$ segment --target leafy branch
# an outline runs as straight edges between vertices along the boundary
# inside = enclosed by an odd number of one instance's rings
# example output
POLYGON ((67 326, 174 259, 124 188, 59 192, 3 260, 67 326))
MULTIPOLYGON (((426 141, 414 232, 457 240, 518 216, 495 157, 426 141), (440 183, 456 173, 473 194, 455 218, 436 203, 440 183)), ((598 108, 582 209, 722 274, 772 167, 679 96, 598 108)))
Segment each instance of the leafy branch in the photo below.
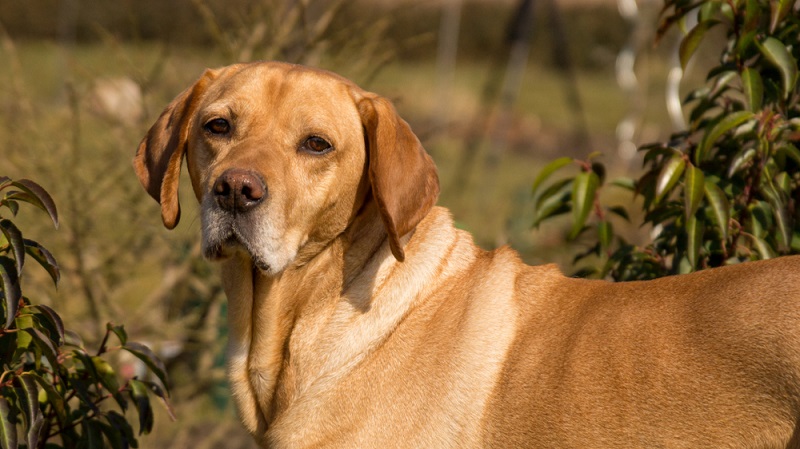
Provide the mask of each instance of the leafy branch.
POLYGON ((665 0, 658 37, 695 14, 698 23, 684 35, 679 48, 680 61, 684 69, 711 29, 724 27, 727 38, 718 63, 708 71, 707 84, 689 92, 684 101, 689 117, 689 129, 672 135, 669 141, 642 146, 644 172, 638 179, 604 182, 605 167, 590 156, 586 162, 563 157, 548 164, 534 181, 533 190, 536 201, 534 227, 555 216, 572 211, 573 224, 568 236, 572 241, 582 235, 591 242, 587 251, 576 256, 576 263, 591 257, 600 262, 583 267, 577 274, 619 280, 646 279, 757 259, 764 259, 800 251, 800 212, 796 204, 800 195, 800 98, 797 61, 800 56, 800 19, 795 1, 781 0, 762 2, 754 0, 699 1, 665 0), (626 188, 639 202, 644 223, 654 229, 653 241, 643 246, 635 246, 613 231, 613 219, 630 220, 632 206, 604 206, 601 195, 609 185, 626 188), (550 182, 552 175, 569 166, 578 167, 578 174, 550 182))
MULTIPOLYGON (((21 281, 28 256, 42 266, 57 286, 61 272, 53 255, 37 242, 23 238, 22 232, 11 219, 0 213, 0 294, 2 298, 0 337, 0 360, 2 364, 0 375, 0 445, 3 449, 102 447, 125 448, 138 447, 138 440, 124 415, 131 400, 138 414, 139 435, 149 433, 153 425, 153 413, 150 403, 151 394, 160 399, 172 416, 166 388, 169 384, 165 367, 150 349, 141 344, 129 341, 123 326, 108 324, 100 346, 94 355, 90 355, 77 335, 65 328, 62 319, 56 311, 44 304, 34 304, 22 294, 21 281), (117 349, 127 351, 143 362, 158 380, 120 379, 104 356, 117 349), (112 398, 119 408, 119 412, 101 404, 112 398), (120 346, 109 348, 108 344, 111 334, 116 336, 120 346)), ((7 177, 0 177, 0 212, 7 209, 11 217, 16 217, 22 203, 31 204, 47 213, 54 226, 58 227, 58 215, 54 201, 44 188, 29 180, 14 181, 7 177)))

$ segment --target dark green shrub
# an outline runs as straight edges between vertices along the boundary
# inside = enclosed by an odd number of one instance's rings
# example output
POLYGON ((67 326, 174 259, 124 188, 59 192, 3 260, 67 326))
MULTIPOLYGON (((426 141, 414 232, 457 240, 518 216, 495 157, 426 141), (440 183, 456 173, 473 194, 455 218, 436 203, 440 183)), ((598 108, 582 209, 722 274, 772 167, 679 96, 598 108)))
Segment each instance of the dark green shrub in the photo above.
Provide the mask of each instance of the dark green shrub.
POLYGON ((797 60, 800 56, 800 17, 794 0, 759 1, 755 0, 703 1, 666 0, 658 36, 695 14, 698 23, 684 36, 680 46, 680 59, 684 68, 711 28, 724 28, 726 38, 719 61, 708 73, 706 85, 689 92, 685 100, 689 121, 688 130, 672 135, 670 141, 642 146, 645 173, 636 180, 617 180, 609 184, 629 189, 638 200, 633 207, 642 209, 645 225, 653 225, 654 241, 643 247, 630 244, 614 232, 612 216, 629 219, 631 207, 606 207, 599 198, 605 186, 603 165, 591 160, 579 161, 561 157, 544 168, 533 184, 537 210, 534 226, 554 216, 572 211, 573 224, 569 237, 575 239, 582 235, 591 245, 577 260, 595 256, 599 262, 584 267, 578 274, 621 280, 648 279, 665 275, 800 252, 800 212, 797 207, 800 196, 800 99, 797 60), (554 172, 570 165, 578 168, 578 174, 543 186, 554 172))
POLYGON ((139 434, 148 433, 153 425, 153 413, 150 403, 150 394, 160 397, 169 408, 165 387, 168 383, 163 364, 145 345, 128 341, 124 327, 109 324, 97 351, 88 351, 77 334, 65 328, 58 313, 46 305, 34 303, 23 295, 21 284, 26 261, 33 259, 45 269, 55 284, 61 275, 55 258, 37 242, 23 238, 22 232, 10 218, 16 217, 22 203, 31 204, 45 211, 57 228, 58 218, 56 207, 50 195, 39 185, 29 180, 13 181, 6 177, 0 177, 0 294, 2 305, 0 313, 0 445, 4 449, 29 448, 121 448, 138 447, 137 436, 124 414, 131 402, 138 414, 139 434), (144 362, 161 383, 136 379, 120 379, 107 359, 108 355, 121 350, 129 352, 144 362), (111 347, 111 335, 119 342, 111 347))

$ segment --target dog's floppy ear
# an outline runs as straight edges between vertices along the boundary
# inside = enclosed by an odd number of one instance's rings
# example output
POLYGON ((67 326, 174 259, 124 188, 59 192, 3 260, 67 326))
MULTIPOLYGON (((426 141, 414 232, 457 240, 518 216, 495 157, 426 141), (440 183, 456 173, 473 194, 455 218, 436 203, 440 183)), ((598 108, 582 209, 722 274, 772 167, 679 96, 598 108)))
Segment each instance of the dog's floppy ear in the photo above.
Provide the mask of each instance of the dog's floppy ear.
POLYGON ((141 183, 146 190, 161 206, 162 220, 166 228, 172 229, 178 224, 180 217, 180 208, 178 196, 179 177, 183 158, 186 151, 189 125, 189 120, 196 107, 199 98, 217 74, 211 70, 206 70, 202 77, 191 86, 180 94, 168 105, 140 143, 133 161, 135 171, 141 183))
POLYGON ((397 113, 390 101, 380 96, 370 94, 357 102, 358 108, 366 134, 368 150, 368 173, 373 195, 378 205, 381 217, 387 230, 391 251, 398 261, 404 261, 404 251, 400 242, 401 237, 414 229, 435 204, 439 193, 439 182, 435 165, 408 124, 397 113))

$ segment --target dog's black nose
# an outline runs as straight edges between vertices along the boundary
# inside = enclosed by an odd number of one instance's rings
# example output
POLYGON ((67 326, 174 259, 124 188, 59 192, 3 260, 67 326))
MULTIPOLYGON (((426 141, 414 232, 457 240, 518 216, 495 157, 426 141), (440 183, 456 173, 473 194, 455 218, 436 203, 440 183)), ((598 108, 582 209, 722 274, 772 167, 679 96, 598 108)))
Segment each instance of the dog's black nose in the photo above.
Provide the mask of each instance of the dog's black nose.
POLYGON ((240 169, 227 169, 215 182, 213 188, 213 194, 218 205, 224 210, 231 212, 241 213, 246 212, 254 207, 264 200, 267 194, 267 189, 266 185, 261 177, 251 171, 240 169))

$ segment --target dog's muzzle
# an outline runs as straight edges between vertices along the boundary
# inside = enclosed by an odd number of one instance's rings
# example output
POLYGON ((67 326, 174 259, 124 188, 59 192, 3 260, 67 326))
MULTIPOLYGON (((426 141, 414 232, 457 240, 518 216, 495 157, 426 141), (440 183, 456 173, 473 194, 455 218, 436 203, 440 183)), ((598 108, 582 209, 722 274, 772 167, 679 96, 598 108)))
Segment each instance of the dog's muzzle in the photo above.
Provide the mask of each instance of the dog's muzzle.
POLYGON ((244 169, 232 168, 223 172, 212 185, 209 201, 204 208, 203 216, 204 255, 212 260, 227 257, 236 246, 248 252, 257 266, 266 270, 269 266, 256 250, 258 239, 254 237, 254 229, 258 227, 256 223, 256 216, 250 213, 267 199, 267 187, 262 177, 255 172, 244 169))

